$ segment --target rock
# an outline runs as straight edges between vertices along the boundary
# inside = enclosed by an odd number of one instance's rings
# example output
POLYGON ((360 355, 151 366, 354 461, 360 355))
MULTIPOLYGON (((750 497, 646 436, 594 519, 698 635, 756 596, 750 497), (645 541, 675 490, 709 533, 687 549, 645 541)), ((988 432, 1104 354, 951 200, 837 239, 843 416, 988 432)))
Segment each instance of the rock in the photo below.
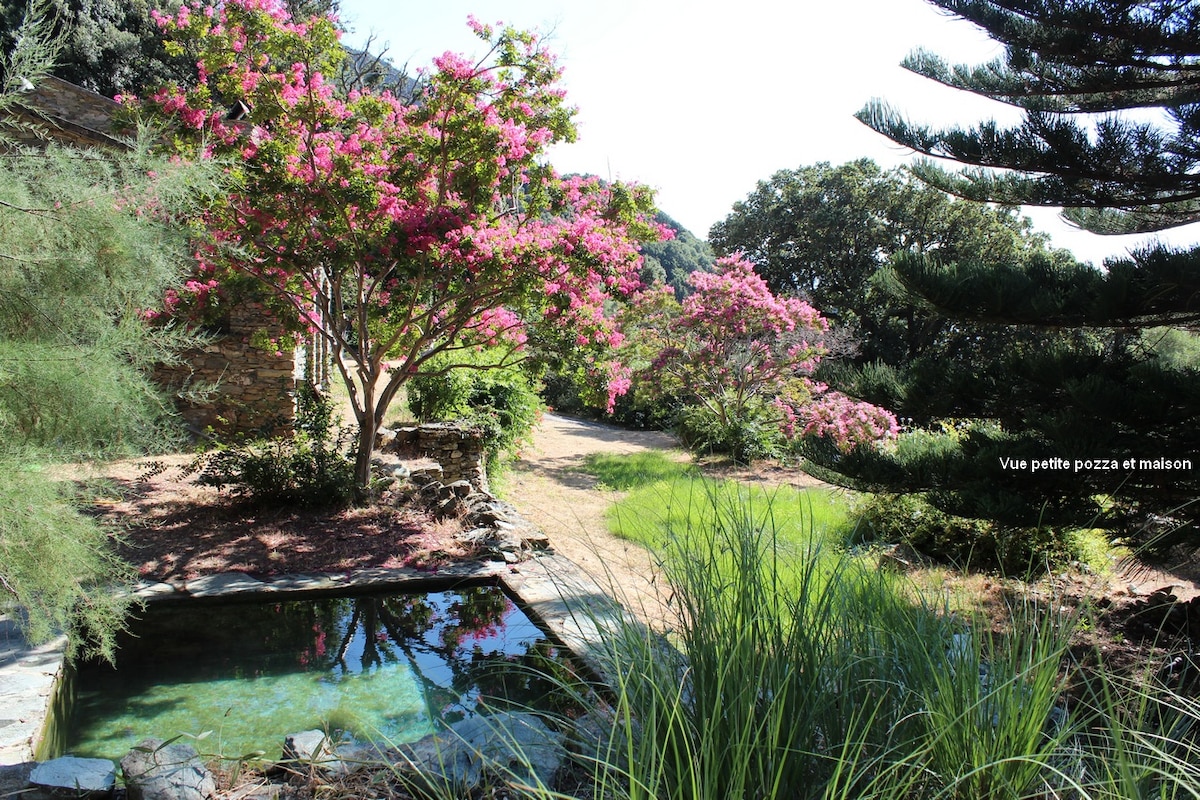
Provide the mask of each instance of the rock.
POLYGON ((473 524, 480 526, 493 526, 498 522, 506 519, 502 512, 489 507, 471 513, 469 518, 473 524))
POLYGON ((358 743, 351 739, 335 742, 321 730, 310 730, 285 736, 283 750, 283 759, 305 767, 314 767, 329 775, 346 775, 369 764, 379 764, 383 759, 378 747, 358 743))
POLYGON ((215 795, 216 785, 212 773, 205 767, 195 749, 187 744, 165 744, 162 739, 144 739, 120 761, 129 800, 207 800, 215 795))
POLYGON ((473 550, 475 557, 493 561, 502 560, 511 564, 521 561, 522 542, 519 537, 510 532, 487 527, 480 527, 454 536, 456 541, 473 550))
POLYGON ((535 714, 523 712, 501 712, 487 716, 476 716, 453 725, 447 733, 430 735, 415 743, 399 748, 400 761, 398 767, 416 774, 432 788, 457 791, 463 797, 494 785, 515 784, 552 787, 555 776, 566 757, 565 736, 549 729, 535 714))
POLYGON ((19 797, 17 793, 28 788, 29 784, 29 776, 32 770, 37 765, 33 762, 22 762, 15 764, 0 763, 0 797, 19 797))
POLYGON ((460 516, 463 511, 460 500, 456 497, 450 497, 440 501, 432 510, 433 515, 438 519, 442 520, 460 516))
POLYGON ((455 535, 455 540, 467 545, 478 546, 485 546, 495 533, 494 529, 486 527, 478 527, 468 531, 462 532, 455 535))
POLYGON ((619 771, 625 769, 628 763, 629 742, 631 738, 635 743, 641 738, 641 730, 635 721, 628 730, 617 730, 617 722, 610 710, 597 709, 589 712, 575 720, 571 729, 567 745, 577 761, 590 768, 600 763, 607 764, 619 771))
POLYGON ((397 438, 397 434, 394 430, 381 426, 376 430, 375 441, 375 450, 389 450, 395 442, 397 438))
POLYGON ((466 498, 474 491, 469 481, 463 480, 458 480, 444 486, 446 489, 455 496, 461 498, 466 498))
POLYGON ((925 560, 913 547, 902 543, 895 543, 883 546, 879 552, 879 563, 881 568, 885 568, 905 573, 921 567, 925 565, 925 560))
POLYGON ((227 572, 203 576, 187 583, 185 589, 193 597, 225 596, 234 594, 259 593, 265 589, 265 585, 262 581, 240 572, 227 572))
POLYGON ((421 486, 434 482, 440 483, 443 476, 443 471, 441 465, 433 465, 412 470, 409 476, 409 481, 416 485, 421 486))
POLYGON ((302 732, 290 734, 285 737, 282 754, 285 761, 295 761, 305 764, 315 763, 332 756, 332 744, 326 734, 320 730, 310 730, 302 732))
POLYGON ((29 774, 28 781, 32 785, 48 791, 53 795, 85 798, 90 797, 110 797, 115 785, 115 766, 112 761, 105 759, 79 758, 69 756, 51 760, 37 765, 29 774))

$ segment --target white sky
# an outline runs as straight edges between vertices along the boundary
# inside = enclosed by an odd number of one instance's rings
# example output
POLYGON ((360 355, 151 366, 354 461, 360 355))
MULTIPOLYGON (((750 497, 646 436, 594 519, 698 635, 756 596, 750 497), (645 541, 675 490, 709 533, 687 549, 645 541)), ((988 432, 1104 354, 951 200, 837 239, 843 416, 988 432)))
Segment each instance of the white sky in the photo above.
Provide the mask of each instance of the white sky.
MULTIPOLYGON (((342 0, 342 20, 353 30, 347 41, 358 46, 371 34, 397 65, 425 66, 441 52, 480 53, 483 44, 465 26, 468 13, 487 23, 499 21, 547 33, 552 51, 560 55, 568 101, 578 107, 579 143, 554 149, 550 157, 560 172, 580 172, 647 184, 657 189, 658 206, 703 240, 710 227, 773 172, 823 161, 838 164, 866 156, 887 168, 907 162, 912 154, 855 121, 852 115, 872 97, 881 97, 919 122, 969 124, 994 116, 1010 122, 1020 118, 998 104, 940 86, 902 70, 897 64, 910 51, 922 46, 954 62, 979 63, 998 56, 1002 50, 971 25, 947 17, 923 0, 468 0, 342 0)), ((1120 253, 1149 237, 1100 237, 1070 228, 1050 209, 1026 209, 1038 228, 1081 258, 1098 263, 1106 256, 1120 253)), ((1200 224, 1163 235, 1177 245, 1200 241, 1200 224)))

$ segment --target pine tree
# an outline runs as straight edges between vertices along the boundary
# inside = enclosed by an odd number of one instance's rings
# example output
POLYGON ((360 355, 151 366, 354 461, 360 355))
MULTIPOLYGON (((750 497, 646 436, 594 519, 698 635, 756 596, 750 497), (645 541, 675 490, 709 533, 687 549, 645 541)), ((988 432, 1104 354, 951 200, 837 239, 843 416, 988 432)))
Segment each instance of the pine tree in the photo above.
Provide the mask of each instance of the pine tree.
MULTIPOLYGON (((888 454, 860 450, 846 457, 814 451, 814 460, 867 488, 920 492, 941 509, 1014 527, 1084 525, 1098 520, 1160 550, 1173 543, 1200 538, 1200 364, 1161 345, 1200 327, 1200 249, 1177 250, 1156 246, 1107 261, 1103 269, 1057 260, 947 262, 927 254, 897 257, 893 266, 908 291, 957 324, 1002 325, 1009 338, 999 351, 968 346, 912 369, 902 380, 903 413, 927 424, 888 454), (1058 330, 1055 346, 1031 346, 1034 331, 1058 330)), ((1101 234, 1160 230, 1200 219, 1200 4, 1167 0, 930 0, 936 5, 981 27, 1007 48, 1004 57, 983 66, 950 66, 934 55, 919 51, 904 61, 907 69, 945 84, 1021 108, 1024 120, 1010 129, 993 122, 936 130, 909 121, 880 100, 860 111, 859 119, 886 136, 929 157, 953 160, 964 167, 952 173, 924 158, 913 168, 923 180, 962 197, 994 203, 1063 206, 1066 219, 1101 234)))

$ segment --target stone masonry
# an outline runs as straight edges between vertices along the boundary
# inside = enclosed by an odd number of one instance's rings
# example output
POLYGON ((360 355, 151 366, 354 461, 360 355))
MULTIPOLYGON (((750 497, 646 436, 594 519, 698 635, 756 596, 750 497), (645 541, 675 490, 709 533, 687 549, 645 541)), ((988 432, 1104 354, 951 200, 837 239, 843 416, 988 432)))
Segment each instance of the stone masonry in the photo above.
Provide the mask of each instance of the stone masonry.
POLYGON ((282 338, 283 328, 261 304, 241 303, 232 308, 224 331, 203 347, 184 353, 179 364, 157 367, 154 377, 156 382, 178 397, 177 403, 188 424, 197 432, 210 431, 223 438, 236 433, 278 435, 291 431, 295 416, 294 398, 297 384, 295 354, 289 345, 278 351, 262 344, 270 338, 282 338))
MULTIPOLYGON (((220 332, 208 345, 183 354, 180 364, 159 367, 154 374, 155 381, 174 396, 187 423, 197 432, 211 431, 223 437, 239 433, 277 435, 293 430, 296 362, 301 362, 300 372, 320 381, 327 381, 325 369, 326 352, 317 342, 298 354, 282 336, 282 328, 260 304, 245 302, 234 307, 220 332), (280 350, 262 346, 269 338, 288 343, 280 350)), ((128 145, 114 134, 114 124, 121 106, 113 100, 54 76, 42 76, 27 94, 27 108, 16 111, 16 118, 35 127, 17 129, 15 138, 22 144, 40 148, 49 142, 82 148, 125 149, 128 145)))
POLYGON ((476 490, 485 492, 489 490, 486 473, 486 456, 481 433, 476 429, 456 423, 430 423, 415 427, 405 427, 394 430, 394 437, 379 449, 403 456, 414 456, 432 459, 441 465, 442 472, 440 480, 446 484, 465 479, 476 490))

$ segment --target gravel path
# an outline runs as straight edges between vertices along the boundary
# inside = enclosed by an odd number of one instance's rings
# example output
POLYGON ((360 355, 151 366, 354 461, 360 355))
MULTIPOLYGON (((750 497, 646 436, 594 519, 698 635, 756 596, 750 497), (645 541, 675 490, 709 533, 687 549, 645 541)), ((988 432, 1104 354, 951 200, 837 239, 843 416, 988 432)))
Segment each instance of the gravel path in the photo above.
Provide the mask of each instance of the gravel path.
POLYGON ((687 457, 673 437, 661 432, 631 431, 595 422, 576 420, 547 413, 534 433, 533 443, 512 467, 504 485, 505 496, 530 520, 546 532, 554 549, 580 566, 615 597, 645 620, 659 627, 670 619, 650 553, 639 545, 617 538, 609 530, 604 511, 624 494, 598 487, 596 479, 580 471, 587 455, 593 453, 634 453, 649 450, 673 451, 681 460, 687 457))

